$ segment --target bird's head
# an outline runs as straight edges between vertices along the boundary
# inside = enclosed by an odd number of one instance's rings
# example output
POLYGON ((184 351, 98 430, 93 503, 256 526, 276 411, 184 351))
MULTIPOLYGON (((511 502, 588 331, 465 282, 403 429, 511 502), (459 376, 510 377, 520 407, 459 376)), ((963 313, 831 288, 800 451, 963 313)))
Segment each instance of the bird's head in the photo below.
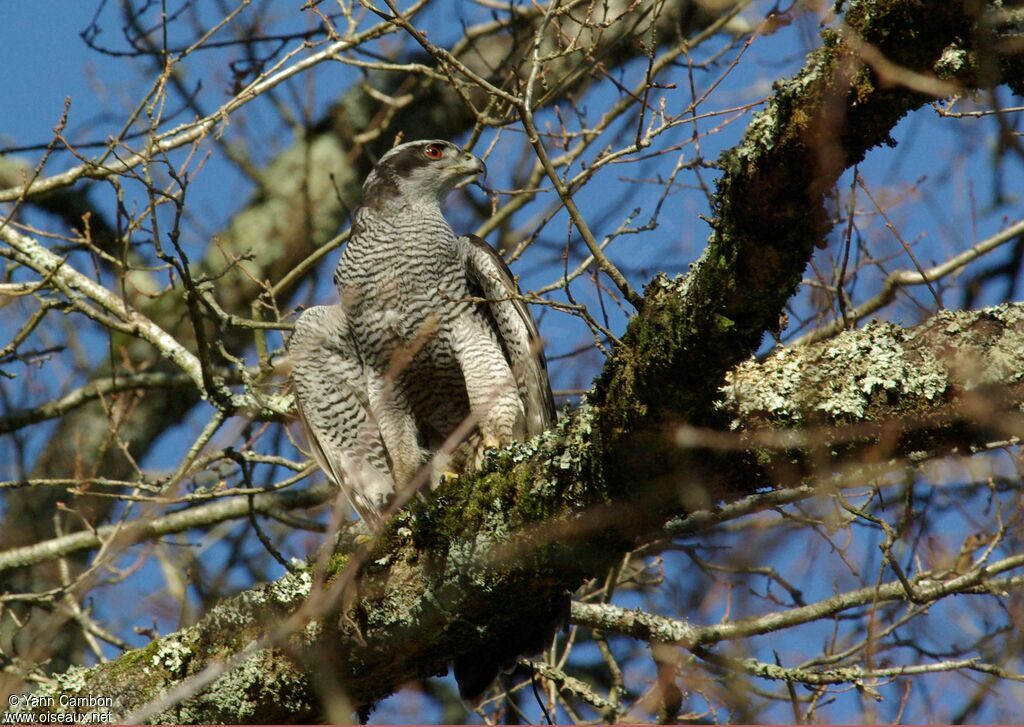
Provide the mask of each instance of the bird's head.
POLYGON ((363 185, 363 206, 379 207, 395 201, 402 203, 427 202, 440 203, 457 184, 481 174, 486 175, 486 167, 480 159, 456 145, 442 140, 420 140, 399 145, 388 151, 378 162, 363 185))

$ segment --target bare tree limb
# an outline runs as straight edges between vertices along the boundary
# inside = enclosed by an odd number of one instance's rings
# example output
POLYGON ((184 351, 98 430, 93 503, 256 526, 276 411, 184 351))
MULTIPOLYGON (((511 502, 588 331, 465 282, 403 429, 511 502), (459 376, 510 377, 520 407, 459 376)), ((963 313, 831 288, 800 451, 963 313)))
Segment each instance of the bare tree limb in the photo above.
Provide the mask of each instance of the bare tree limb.
MULTIPOLYGON (((433 498, 398 515, 355 577, 344 554, 335 555, 324 576, 356 583, 329 619, 318 619, 268 644, 267 627, 295 613, 320 586, 318 574, 308 569, 238 595, 187 629, 89 670, 76 669, 53 680, 44 693, 117 695, 116 714, 130 714, 173 689, 180 702, 146 718, 185 721, 239 720, 256 713, 265 719, 304 720, 318 715, 312 681, 328 671, 354 705, 372 704, 410 679, 437 674, 454 661, 456 670, 495 667, 543 644, 564 614, 567 592, 606 570, 671 516, 715 501, 717 489, 748 492, 765 481, 740 476, 724 457, 699 464, 709 448, 702 445, 696 456, 675 437, 679 423, 701 426, 723 423, 727 415, 715 407, 728 371, 749 357, 766 330, 773 330, 814 248, 831 229, 824 198, 842 170, 886 139, 899 118, 928 99, 902 86, 881 86, 840 32, 826 31, 824 43, 796 78, 778 84, 767 109, 755 118, 740 145, 727 154, 716 197, 717 220, 705 254, 683 282, 657 278, 598 382, 593 401, 543 437, 496 454, 480 472, 444 486, 433 498), (190 678, 206 689, 189 690, 190 678)), ((958 7, 916 0, 847 2, 846 22, 860 40, 913 73, 929 72, 952 42, 974 36, 971 18, 958 7)), ((1012 305, 982 314, 952 314, 971 345, 986 348, 1014 340, 1020 315, 1012 305), (998 320, 1000 325, 970 325, 977 320, 998 320)), ((919 599, 933 588, 987 589, 991 566, 981 564, 940 584, 898 582, 900 597, 919 599)), ((878 327, 848 334, 856 347, 856 336, 903 335, 896 329, 878 327)), ((1017 396, 1018 367, 1012 370, 1007 397, 1017 396)), ((890 339, 888 351, 923 352, 890 339)), ((1020 560, 1004 559, 999 568, 1018 568, 1020 560)), ((806 356, 828 356, 824 343, 806 356)), ((949 379, 959 372, 936 365, 949 379)), ((927 407, 927 394, 913 401, 927 407)))

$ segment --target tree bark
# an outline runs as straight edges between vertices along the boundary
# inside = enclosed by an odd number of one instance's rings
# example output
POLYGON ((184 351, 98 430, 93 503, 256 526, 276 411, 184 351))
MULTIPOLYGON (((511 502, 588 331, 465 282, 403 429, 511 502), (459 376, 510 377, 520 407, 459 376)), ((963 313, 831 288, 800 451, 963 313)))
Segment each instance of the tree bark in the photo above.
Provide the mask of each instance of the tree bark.
MULTIPOLYGON (((315 583, 310 570, 247 591, 221 605, 197 624, 97 668, 68 671, 44 692, 118 696, 117 715, 129 713, 232 654, 245 662, 173 707, 143 713, 149 720, 240 721, 251 715, 284 721, 307 721, 321 713, 316 699, 325 665, 354 705, 373 704, 408 680, 443 672, 450 663, 473 666, 482 650, 491 664, 540 644, 563 613, 565 594, 615 561, 641 537, 676 515, 750 490, 772 475, 753 451, 707 456, 679 444, 679 427, 806 427, 808 423, 874 424, 928 431, 932 443, 983 444, 990 431, 971 425, 975 396, 994 386, 1011 408, 1021 406, 1021 305, 974 313, 946 313, 913 330, 878 324, 802 350, 784 351, 762 364, 744 363, 766 332, 777 328, 782 306, 795 290, 813 249, 831 230, 823 199, 841 172, 876 145, 889 142, 889 132, 903 115, 929 99, 903 86, 883 84, 874 70, 858 61, 854 48, 864 41, 914 74, 931 73, 956 45, 974 37, 974 19, 958 4, 911 0, 847 2, 845 30, 828 32, 799 75, 778 85, 766 109, 754 118, 742 142, 722 159, 725 172, 717 187, 715 227, 704 255, 684 280, 655 279, 645 290, 645 302, 596 383, 594 395, 573 417, 531 443, 513 446, 490 461, 483 471, 445 486, 430 500, 398 515, 364 566, 341 609, 295 630, 284 642, 267 643, 265 631, 302 607, 315 583), (887 378, 883 361, 897 362, 914 375, 887 378), (961 347, 972 355, 947 357, 950 347, 961 347), (999 362, 970 366, 995 352, 999 362), (892 405, 893 392, 907 403, 892 405)), ((909 454, 919 441, 896 436, 889 452, 909 454)), ((345 555, 334 556, 328 578, 347 578, 345 555)), ((858 441, 877 442, 879 432, 868 429, 858 441)))
MULTIPOLYGON (((643 534, 635 526, 650 519, 623 517, 624 502, 608 500, 614 512, 602 506, 610 491, 596 463, 606 454, 596 433, 597 409, 584 405, 577 416, 535 441, 506 450, 484 471, 442 488, 431 501, 400 514, 360 571, 353 598, 341 609, 297 627, 283 643, 257 648, 268 633, 303 607, 313 588, 314 570, 306 569, 242 593, 220 605, 194 625, 92 669, 73 668, 37 693, 41 696, 104 695, 118 698, 113 713, 123 718, 207 669, 242 653, 246 658, 207 688, 176 706, 145 714, 149 720, 177 722, 241 722, 252 718, 297 723, 322 717, 312 674, 326 667, 354 704, 373 704, 408 681, 440 673, 475 649, 502 650, 492 635, 503 631, 519 636, 509 655, 531 638, 543 641, 552 626, 551 605, 621 556, 627 536, 643 534), (627 526, 609 535, 612 521, 627 526)), ((1006 411, 1017 412, 1012 431, 1021 432, 1020 410, 1024 403, 1024 303, 977 311, 943 312, 912 330, 878 323, 802 349, 783 350, 762 363, 748 361, 731 373, 721 399, 736 429, 750 433, 769 427, 805 427, 816 421, 857 425, 845 442, 874 443, 887 439, 886 456, 911 456, 921 451, 915 433, 925 424, 931 442, 964 449, 985 445, 990 432, 975 425, 978 403, 998 400, 1006 411)), ((344 573, 348 557, 338 553, 327 566, 327 587, 344 573)), ((835 443, 812 439, 810 447, 823 445, 838 459, 835 443)), ((638 480, 630 496, 642 499, 644 483, 638 480)), ((800 450, 790 439, 780 446, 800 450)))
MULTIPOLYGON (((411 74, 373 71, 364 83, 353 87, 301 138, 262 171, 259 189, 210 246, 193 275, 219 275, 231 260, 240 260, 248 275, 235 268, 218 278, 216 293, 220 306, 229 314, 250 317, 252 304, 266 291, 263 281, 276 282, 336 235, 359 200, 361 181, 398 133, 408 138, 455 137, 475 125, 476 115, 449 85, 411 74), (380 97, 411 94, 412 100, 391 118, 380 97), (371 128, 380 132, 366 143, 357 139, 371 128)), ((107 409, 99 402, 89 402, 63 416, 34 466, 34 478, 100 477, 127 481, 137 476, 135 465, 163 433, 183 420, 201 400, 199 390, 148 390, 113 427, 107 409), (113 441, 115 435, 125 443, 124 450, 113 441)), ((19 524, 0 533, 0 549, 26 548, 54 537, 53 516, 58 499, 96 524, 102 521, 113 500, 48 487, 9 493, 5 502, 8 521, 19 524)), ((500 84, 514 84, 529 57, 540 14, 534 10, 520 16, 514 32, 502 27, 466 29, 469 40, 455 50, 457 57, 473 71, 500 84)), ((584 89, 591 75, 582 71, 585 54, 613 68, 646 53, 635 41, 624 21, 590 37, 593 46, 546 63, 546 73, 563 83, 545 102, 584 89)), ((657 6, 656 36, 662 44, 710 24, 716 16, 691 0, 642 1, 636 10, 636 18, 647 18, 657 6)), ((152 301, 139 295, 132 303, 192 352, 198 347, 182 292, 177 288, 152 301)), ((132 362, 132 369, 170 375, 176 372, 144 341, 114 335, 115 357, 95 369, 92 380, 110 379, 119 373, 122 355, 132 362)), ((58 573, 46 565, 2 581, 0 591, 45 591, 60 582, 58 573)), ((28 200, 72 223, 84 200, 65 189, 28 200)), ((81 642, 55 642, 50 667, 58 670, 78 660, 81 642)), ((254 344, 249 329, 230 329, 219 332, 228 351, 237 355, 254 344)), ((587 11, 601 17, 614 17, 629 3, 617 0, 587 11)), ((475 89, 469 96, 478 108, 486 107, 486 95, 475 89)), ((66 517, 65 530, 82 528, 78 517, 66 517)), ((415 55, 408 60, 434 66, 433 58, 415 55)), ((0 171, 9 181, 19 175, 6 164, 0 171)), ((17 638, 33 640, 32 623, 17 638)), ((276 303, 285 304, 293 291, 288 289, 276 303)), ((118 256, 117 241, 105 241, 118 256)))

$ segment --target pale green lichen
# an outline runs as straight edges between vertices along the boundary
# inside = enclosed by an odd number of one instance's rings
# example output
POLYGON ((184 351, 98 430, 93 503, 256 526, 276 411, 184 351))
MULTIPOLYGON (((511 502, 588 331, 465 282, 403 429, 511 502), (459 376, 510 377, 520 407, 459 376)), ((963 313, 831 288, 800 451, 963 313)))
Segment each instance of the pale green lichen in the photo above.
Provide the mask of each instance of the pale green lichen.
POLYGON ((152 666, 164 668, 171 676, 181 676, 192 656, 192 650, 179 641, 168 637, 162 640, 151 660, 152 666))
POLYGON ((822 417, 831 421, 852 421, 864 418, 875 399, 881 397, 889 401, 904 399, 909 403, 922 400, 933 401, 945 394, 948 387, 948 376, 941 362, 930 351, 916 351, 910 355, 906 349, 903 329, 888 323, 870 323, 863 330, 843 332, 821 349, 785 349, 762 363, 750 361, 739 366, 727 378, 720 406, 735 413, 734 428, 761 414, 780 424, 795 424, 822 417))
POLYGON ((24 700, 19 702, 11 707, 11 712, 36 712, 35 704, 45 704, 52 699, 54 706, 46 711, 56 711, 58 702, 56 697, 61 694, 69 693, 73 694, 85 690, 90 670, 83 667, 70 667, 67 671, 56 675, 49 681, 41 685, 33 693, 34 700, 30 701, 24 700))
POLYGON ((1024 313, 1016 306, 999 306, 968 313, 943 311, 936 315, 936 320, 947 334, 957 336, 957 346, 945 354, 946 365, 957 377, 959 386, 967 390, 999 385, 1004 386, 1019 382, 1024 374, 1024 337, 1020 336, 1024 324, 1024 313))
POLYGON ((211 629, 220 630, 226 630, 234 628, 242 628, 248 624, 253 610, 267 600, 264 592, 266 587, 260 587, 239 595, 237 600, 228 601, 217 605, 211 610, 205 620, 209 625, 211 629))
POLYGON ((986 387, 1012 385, 1024 378, 1024 312, 1013 306, 1001 306, 977 311, 941 311, 925 323, 907 330, 890 323, 872 322, 862 329, 844 332, 828 342, 805 348, 781 349, 763 362, 747 361, 729 373, 718 405, 733 415, 732 425, 734 429, 757 422, 786 426, 822 419, 834 422, 860 421, 872 417, 872 407, 881 407, 884 416, 915 411, 920 406, 940 403, 955 391, 969 391, 986 387))
POLYGON ((96 720, 101 715, 114 715, 119 703, 120 695, 107 694, 88 688, 92 669, 79 666, 72 666, 62 673, 54 676, 52 680, 39 686, 30 697, 9 705, 8 711, 12 713, 81 714, 92 715, 91 719, 96 720))
POLYGON ((955 45, 950 45, 944 49, 939 59, 935 64, 934 69, 938 77, 942 79, 949 79, 958 77, 969 71, 972 64, 971 54, 964 49, 955 45))
POLYGON ((920 356, 909 357, 903 346, 903 330, 893 324, 883 323, 871 323, 859 332, 849 332, 840 336, 835 344, 826 350, 826 357, 832 360, 828 378, 817 382, 823 386, 819 398, 813 408, 836 420, 850 417, 858 419, 864 416, 874 396, 879 394, 894 397, 908 396, 915 400, 934 400, 945 392, 948 385, 948 377, 937 360, 927 352, 920 356))
MULTIPOLYGON (((752 410, 771 412, 773 416, 783 422, 798 422, 803 418, 798 403, 798 394, 802 385, 804 371, 802 359, 794 349, 781 349, 773 358, 772 370, 765 378, 743 375, 757 365, 754 361, 745 362, 728 375, 722 390, 723 397, 717 406, 746 412, 752 410)), ((730 424, 734 429, 740 426, 740 419, 736 419, 730 424)))
POLYGON ((228 721, 241 723, 266 720, 276 714, 280 719, 290 714, 309 714, 313 706, 310 702, 308 684, 296 671, 277 667, 275 662, 280 657, 268 650, 262 650, 216 680, 200 694, 176 707, 154 717, 152 721, 191 724, 228 721), (274 714, 268 713, 271 707, 274 714))
POLYGON ((309 594, 312 588, 312 575, 308 569, 289 572, 272 584, 269 589, 270 596, 279 603, 285 605, 297 604, 305 599, 309 594))
POLYGON ((307 643, 315 643, 320 639, 324 632, 324 628, 321 621, 313 619, 308 622, 303 629, 303 636, 307 643))
POLYGON ((76 692, 85 691, 87 684, 87 680, 90 670, 86 668, 78 666, 73 666, 55 678, 55 684, 61 692, 76 692))

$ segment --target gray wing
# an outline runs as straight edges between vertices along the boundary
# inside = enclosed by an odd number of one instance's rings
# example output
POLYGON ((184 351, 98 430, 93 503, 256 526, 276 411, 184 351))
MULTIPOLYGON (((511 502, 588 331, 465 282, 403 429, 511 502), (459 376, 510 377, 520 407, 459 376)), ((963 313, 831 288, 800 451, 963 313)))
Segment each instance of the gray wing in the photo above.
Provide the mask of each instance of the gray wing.
POLYGON ((556 410, 548 376, 543 344, 529 309, 521 299, 519 289, 508 266, 500 255, 483 239, 474 235, 467 235, 459 239, 471 288, 478 289, 487 303, 492 322, 516 381, 525 410, 528 435, 533 436, 542 432, 555 420, 556 410))
POLYGON ((311 453, 318 466, 342 489, 364 521, 375 521, 388 498, 395 490, 390 464, 367 398, 365 372, 350 334, 347 319, 341 305, 309 307, 297 320, 295 330, 287 344, 292 363, 292 380, 300 420, 305 431, 311 453))

